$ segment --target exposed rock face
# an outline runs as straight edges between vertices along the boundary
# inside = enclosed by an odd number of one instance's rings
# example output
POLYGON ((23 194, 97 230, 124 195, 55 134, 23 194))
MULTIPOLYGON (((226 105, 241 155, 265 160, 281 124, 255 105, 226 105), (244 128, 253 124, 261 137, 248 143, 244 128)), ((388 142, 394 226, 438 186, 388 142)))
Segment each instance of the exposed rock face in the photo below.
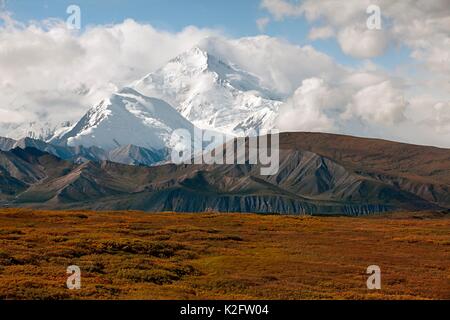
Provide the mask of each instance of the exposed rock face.
POLYGON ((1 137, 0 138, 0 150, 5 151, 7 151, 13 148, 14 144, 18 141, 9 138, 1 137))
MULTIPOLYGON (((78 164, 62 160, 57 157, 33 148, 18 149, 0 153, 0 198, 4 205, 60 209, 75 208, 101 210, 130 210, 196 212, 210 211, 279 214, 321 214, 364 215, 395 210, 440 210, 450 208, 450 150, 402 144, 378 140, 319 134, 290 133, 280 135, 280 169, 274 176, 260 176, 260 165, 165 165, 156 167, 130 166, 106 161, 78 164)), ((126 146, 120 153, 141 157, 141 150, 126 146)))

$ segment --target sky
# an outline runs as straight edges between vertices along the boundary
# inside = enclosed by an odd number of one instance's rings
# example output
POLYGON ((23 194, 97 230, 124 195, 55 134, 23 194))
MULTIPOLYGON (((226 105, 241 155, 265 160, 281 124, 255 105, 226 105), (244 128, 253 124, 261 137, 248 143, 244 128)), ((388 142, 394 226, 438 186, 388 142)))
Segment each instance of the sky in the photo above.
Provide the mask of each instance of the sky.
POLYGON ((9 124, 33 121, 57 123, 67 118, 76 119, 100 98, 160 67, 168 60, 207 38, 215 38, 212 48, 255 74, 284 97, 284 106, 278 124, 286 130, 316 130, 386 138, 401 141, 450 147, 450 0, 406 0, 395 2, 387 0, 227 0, 129 0, 0 0, 0 122, 4 127, 11 128, 9 124), (66 11, 69 5, 78 5, 81 11, 81 30, 68 30, 65 22, 69 15, 66 11), (380 30, 369 30, 366 23, 370 15, 365 9, 374 4, 380 9, 381 25, 380 30), (301 115, 302 121, 289 121, 301 115))
MULTIPOLYGON (((178 32, 191 25, 201 28, 211 28, 219 30, 232 37, 239 37, 254 36, 263 33, 275 37, 286 39, 292 43, 303 45, 309 43, 321 51, 333 56, 342 64, 355 65, 360 63, 359 59, 355 59, 342 53, 335 39, 319 39, 315 41, 308 39, 309 24, 306 18, 289 18, 281 21, 273 20, 261 30, 256 22, 259 18, 263 21, 270 18, 270 13, 261 4, 261 0, 230 0, 226 1, 214 0, 133 0, 129 1, 117 0, 77 0, 6 0, 6 8, 14 14, 14 18, 22 22, 52 18, 66 19, 68 15, 65 11, 69 5, 76 4, 82 9, 83 28, 100 24, 107 25, 120 23, 126 19, 131 18, 139 22, 150 24, 155 27, 169 31, 178 32)), ((405 46, 392 46, 382 56, 375 58, 376 62, 387 68, 392 68, 400 61, 409 60, 410 51, 405 46)))

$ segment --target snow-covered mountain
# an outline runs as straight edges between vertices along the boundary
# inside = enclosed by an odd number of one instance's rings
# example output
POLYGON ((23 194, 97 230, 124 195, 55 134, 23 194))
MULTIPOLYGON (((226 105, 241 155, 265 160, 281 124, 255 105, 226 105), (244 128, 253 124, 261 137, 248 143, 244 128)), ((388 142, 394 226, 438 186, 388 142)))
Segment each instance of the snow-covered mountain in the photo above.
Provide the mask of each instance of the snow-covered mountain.
POLYGON ((250 134, 273 128, 281 103, 271 91, 263 86, 261 80, 254 75, 241 69, 232 63, 219 58, 196 46, 170 61, 162 68, 103 100, 92 108, 75 124, 65 123, 58 126, 52 126, 48 123, 39 124, 35 123, 19 125, 0 131, 0 135, 18 139, 26 137, 42 140, 41 142, 29 139, 22 142, 0 141, 6 149, 13 145, 21 147, 32 146, 62 157, 80 162, 88 160, 108 160, 125 163, 150 165, 167 159, 169 152, 175 147, 184 149, 179 140, 174 142, 172 134, 176 129, 184 129, 191 133, 192 139, 202 139, 194 134, 195 128, 222 133, 230 136, 250 134), (53 146, 61 148, 55 150, 53 146), (5 130, 10 132, 4 135, 5 130))
POLYGON ((131 86, 144 95, 159 98, 171 104, 187 119, 199 128, 219 131, 233 135, 247 133, 252 129, 258 132, 262 129, 273 129, 279 106, 281 102, 273 98, 273 94, 261 85, 261 81, 255 76, 239 68, 212 55, 198 47, 195 47, 189 51, 184 53, 172 60, 162 68, 138 81, 131 86))
POLYGON ((35 121, 30 122, 18 123, 0 123, 0 136, 6 136, 12 139, 17 139, 28 138, 37 139, 45 141, 50 139, 60 132, 68 129, 72 125, 68 122, 66 122, 55 125, 47 121, 42 122, 35 121))
POLYGON ((161 150, 171 147, 171 136, 173 131, 177 129, 184 129, 189 131, 194 138, 194 126, 177 112, 174 108, 164 101, 142 95, 130 88, 125 88, 104 100, 89 110, 81 120, 69 131, 49 141, 51 143, 60 145, 89 147, 94 146, 109 150, 128 145, 132 145, 153 150, 161 150))

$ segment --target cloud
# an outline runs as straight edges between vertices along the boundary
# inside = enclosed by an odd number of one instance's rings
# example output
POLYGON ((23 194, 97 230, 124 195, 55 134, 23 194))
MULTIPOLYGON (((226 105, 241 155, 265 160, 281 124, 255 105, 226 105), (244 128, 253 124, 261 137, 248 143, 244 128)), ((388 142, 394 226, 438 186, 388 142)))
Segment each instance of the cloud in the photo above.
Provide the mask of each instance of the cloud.
POLYGON ((450 6, 448 0, 406 0, 399 2, 388 0, 348 0, 344 1, 336 0, 306 0, 295 3, 287 0, 261 0, 261 6, 279 20, 288 17, 304 17, 312 23, 319 22, 328 28, 332 28, 343 51, 348 55, 359 58, 370 58, 382 55, 387 47, 387 38, 394 44, 401 44, 411 49, 411 56, 435 71, 449 73, 450 67, 450 6), (376 5, 380 7, 383 20, 382 29, 370 32, 365 26, 369 15, 365 12, 369 5, 376 5), (359 48, 358 41, 362 44, 363 48, 359 48))
POLYGON ((301 85, 295 92, 280 108, 280 114, 277 120, 278 129, 282 131, 305 131, 361 134, 360 128, 375 125, 393 124, 404 119, 397 114, 399 108, 403 112, 404 104, 398 105, 399 100, 396 95, 400 93, 394 89, 392 83, 381 75, 376 75, 369 73, 357 73, 349 72, 348 76, 344 75, 342 81, 331 83, 323 79, 315 77, 304 80, 301 85), (361 78, 365 80, 365 84, 360 83, 361 78))
MULTIPOLYGON (((130 19, 115 25, 101 26, 91 26, 83 31, 75 32, 67 29, 64 22, 57 20, 34 22, 22 24, 9 17, 0 30, 0 106, 11 113, 22 115, 20 121, 15 118, 14 122, 22 122, 50 123, 53 127, 68 120, 76 121, 92 106, 117 89, 129 84, 162 66, 170 59, 198 44, 214 54, 237 65, 261 78, 264 85, 274 91, 273 98, 282 99, 291 95, 304 79, 320 75, 327 80, 337 79, 345 71, 333 59, 309 46, 301 46, 293 45, 286 41, 265 36, 237 39, 225 38, 219 31, 189 27, 177 33, 173 33, 156 29, 150 25, 138 23, 130 19)), ((0 136, 9 132, 9 127, 2 131, 0 125, 0 136)))
POLYGON ((353 95, 352 100, 348 106, 346 111, 343 115, 343 119, 350 119, 353 117, 358 117, 368 123, 378 125, 394 125, 406 120, 405 113, 408 103, 399 89, 395 88, 392 82, 388 80, 378 84, 364 88, 353 95))
POLYGON ((450 147, 450 137, 448 107, 450 96, 450 8, 448 0, 408 0, 397 2, 386 0, 324 0, 320 1, 306 0, 295 3, 285 0, 261 1, 261 5, 279 20, 290 17, 303 17, 311 24, 310 39, 324 38, 332 34, 345 54, 360 59, 368 59, 381 56, 390 48, 407 48, 413 61, 397 64, 395 69, 388 72, 375 68, 371 70, 351 70, 338 81, 330 81, 324 78, 328 84, 338 87, 345 101, 346 109, 338 118, 334 118, 333 128, 336 132, 370 136, 419 143, 450 147), (369 30, 366 25, 369 14, 365 11, 371 5, 378 5, 381 11, 382 19, 382 30, 369 30), (320 23, 320 28, 315 27, 315 23, 320 23))
POLYGON ((406 45, 412 50, 411 56, 415 59, 423 63, 433 71, 437 72, 450 74, 450 6, 447 1, 447 8, 442 10, 446 13, 446 17, 437 12, 434 14, 426 14, 422 17, 417 17, 411 16, 411 21, 405 21, 396 25, 392 29, 392 34, 406 45))
MULTIPOLYGON (((128 20, 118 24, 105 26, 90 26, 86 30, 77 32, 68 30, 63 21, 49 20, 24 24, 17 22, 8 14, 2 14, 3 23, 0 27, 0 110, 1 128, 9 128, 4 122, 16 125, 25 122, 56 124, 68 120, 78 120, 87 109, 100 101, 103 97, 159 68, 172 58, 198 44, 213 54, 260 78, 263 86, 274 92, 273 97, 285 101, 278 122, 281 129, 290 130, 323 131, 385 138, 413 142, 450 146, 449 107, 448 73, 442 72, 447 58, 446 51, 444 16, 436 16, 428 29, 414 29, 416 33, 423 32, 419 37, 409 33, 404 40, 416 48, 417 59, 427 64, 432 62, 437 71, 432 77, 408 78, 379 68, 371 61, 352 68, 342 66, 331 57, 308 45, 298 46, 281 39, 265 36, 234 39, 223 36, 219 31, 189 27, 175 33, 157 29, 150 25, 128 20), (435 51, 431 50, 429 41, 439 42, 435 51), (427 41, 417 41, 424 36, 427 41), (430 30, 439 30, 435 35, 430 30)), ((342 28, 338 30, 351 34, 341 44, 363 57, 373 53, 375 45, 365 39, 371 34, 360 36, 360 48, 352 49, 358 42, 359 33, 366 31, 356 28, 350 29, 342 28)), ((314 38, 326 38, 335 27, 355 14, 350 9, 331 19, 320 28, 316 28, 314 38)), ((311 19, 319 19, 325 14, 322 7, 314 9, 309 1, 310 7, 302 5, 303 12, 311 19)), ((407 31, 393 30, 393 37, 382 41, 391 41, 407 31)), ((279 17, 284 17, 280 8, 279 17)), ((427 10, 438 10, 437 6, 427 10)))
POLYGON ((341 82, 331 83, 319 78, 305 79, 297 90, 280 108, 280 113, 277 119, 277 127, 282 131, 298 131, 327 132, 360 136, 380 138, 418 144, 423 144, 450 147, 450 102, 444 102, 436 103, 436 99, 430 96, 406 98, 404 88, 401 82, 375 71, 359 71, 355 70, 343 78, 341 82))
POLYGON ((316 50, 310 46, 302 46, 294 45, 284 40, 267 36, 258 36, 238 39, 212 38, 207 39, 199 45, 212 54, 239 65, 242 69, 246 70, 256 75, 263 80, 263 85, 278 93, 283 98, 289 96, 299 87, 304 79, 319 76, 330 81, 340 78, 345 72, 344 68, 338 64, 329 56, 316 50))
POLYGON ((281 108, 277 123, 278 128, 284 131, 305 131, 328 132, 332 132, 336 130, 333 117, 331 117, 328 111, 333 107, 333 93, 323 79, 315 78, 304 79, 302 84, 281 108))
POLYGON ((0 109, 0 123, 12 123, 10 124, 20 123, 24 121, 26 119, 22 113, 16 111, 12 111, 7 109, 0 109))
POLYGON ((264 32, 267 26, 270 22, 270 18, 266 17, 264 17, 256 20, 256 22, 258 29, 260 32, 264 32))
POLYGON ((21 24, 8 15, 4 25, 0 27, 0 108, 23 114, 26 122, 49 122, 56 125, 67 120, 76 121, 92 106, 117 89, 129 84, 162 66, 169 60, 199 43, 212 53, 229 60, 261 78, 264 85, 276 92, 275 98, 283 98, 291 95, 304 79, 319 75, 328 81, 339 77, 345 71, 333 59, 309 46, 295 46, 286 41, 265 36, 237 39, 230 39, 223 36, 218 31, 193 27, 187 27, 178 34, 156 29, 150 25, 138 23, 130 19, 115 25, 89 27, 84 31, 76 32, 68 30, 64 22, 59 20, 50 20, 21 24))
POLYGON ((372 30, 351 26, 353 27, 344 28, 340 31, 337 38, 343 52, 351 56, 358 58, 371 58, 379 56, 384 53, 388 45, 388 39, 385 33, 381 32, 378 30, 372 30))
MULTIPOLYGON (((282 40, 266 36, 237 39, 211 38, 201 43, 202 47, 225 61, 229 60, 243 69, 251 72, 263 80, 263 85, 279 93, 285 102, 280 109, 280 115, 276 122, 282 131, 322 131, 381 137, 391 139, 399 139, 400 135, 389 130, 405 122, 411 123, 420 119, 409 119, 406 114, 410 107, 407 92, 410 87, 405 85, 405 79, 395 77, 369 61, 357 69, 343 67, 331 58, 309 46, 297 46, 282 40)), ((436 103, 431 100, 422 105, 423 109, 436 103)), ((410 131, 406 137, 412 137, 417 133, 410 131)))
POLYGON ((425 125, 434 127, 437 133, 444 134, 450 134, 450 101, 446 102, 442 101, 435 104, 431 110, 431 115, 421 123, 425 125))
POLYGON ((9 14, 3 14, 4 25, 0 25, 0 107, 14 113, 26 114, 26 121, 52 122, 57 123, 67 120, 77 120, 86 110, 105 96, 153 71, 178 54, 191 48, 194 44, 207 37, 221 34, 213 30, 188 27, 176 34, 156 29, 150 25, 138 23, 132 20, 126 20, 122 23, 109 26, 91 26, 86 31, 78 33, 67 29, 65 23, 59 20, 48 20, 24 25, 14 21, 9 14))
POLYGON ((358 58, 371 58, 381 55, 385 50, 387 46, 387 32, 378 30, 374 31, 367 29, 366 23, 368 16, 365 11, 371 2, 363 0, 356 0, 338 1, 334 0, 314 1, 307 0, 293 4, 285 0, 276 0, 266 1, 262 0, 262 6, 279 19, 291 16, 304 16, 310 22, 320 21, 326 24, 320 28, 312 28, 309 35, 310 39, 324 39, 332 36, 336 36, 343 52, 351 56, 358 58))
POLYGON ((299 4, 284 0, 262 0, 261 7, 267 10, 278 20, 282 20, 284 17, 297 16, 302 14, 302 9, 299 4))
POLYGON ((309 33, 308 38, 312 40, 322 39, 326 39, 334 36, 334 31, 331 27, 327 26, 326 27, 314 28, 311 29, 309 33))

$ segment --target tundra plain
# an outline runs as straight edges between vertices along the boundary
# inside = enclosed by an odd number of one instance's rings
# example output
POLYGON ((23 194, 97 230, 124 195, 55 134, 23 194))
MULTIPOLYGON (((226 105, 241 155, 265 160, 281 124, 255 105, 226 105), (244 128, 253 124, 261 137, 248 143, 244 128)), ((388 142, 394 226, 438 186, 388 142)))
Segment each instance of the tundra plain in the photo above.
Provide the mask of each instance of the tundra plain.
POLYGON ((0 299, 245 299, 450 299, 450 221, 448 214, 428 212, 414 213, 398 213, 368 217, 326 217, 207 213, 201 214, 160 213, 152 214, 142 212, 40 211, 28 209, 0 209, 0 299), (382 290, 368 290, 366 268, 372 264, 381 267, 382 290), (81 290, 68 290, 66 268, 75 264, 81 268, 81 290))

